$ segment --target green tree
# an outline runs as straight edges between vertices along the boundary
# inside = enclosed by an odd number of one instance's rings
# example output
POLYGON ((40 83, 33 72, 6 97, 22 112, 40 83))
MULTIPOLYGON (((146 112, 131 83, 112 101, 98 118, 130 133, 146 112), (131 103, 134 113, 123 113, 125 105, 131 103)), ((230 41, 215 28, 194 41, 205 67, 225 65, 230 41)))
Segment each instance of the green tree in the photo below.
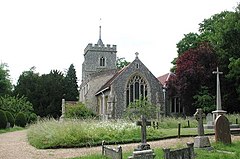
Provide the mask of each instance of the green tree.
MULTIPOLYGON (((240 5, 239 3, 235 10, 236 11, 224 11, 220 13, 215 14, 208 18, 203 20, 203 22, 199 24, 199 32, 198 36, 193 34, 186 36, 179 42, 177 46, 181 48, 177 50, 184 53, 181 54, 185 54, 187 49, 193 46, 201 44, 203 42, 208 42, 212 46, 217 58, 217 65, 224 74, 221 78, 221 84, 222 88, 221 90, 223 95, 222 102, 223 108, 229 112, 240 111, 237 105, 240 105, 240 101, 239 96, 240 98, 239 88, 236 86, 239 85, 238 76, 239 75, 237 72, 238 60, 240 57, 240 41, 239 43, 240 35, 240 5)), ((214 88, 209 87, 209 91, 212 92, 217 88, 214 88)), ((174 65, 180 56, 179 55, 173 62, 174 65)), ((176 67, 171 70, 176 70, 176 67)), ((186 78, 187 77, 181 77, 186 78)), ((208 82, 211 83, 211 81, 208 82)), ((206 85, 209 86, 209 84, 206 85)))
POLYGON ((37 93, 39 97, 38 100, 38 104, 37 106, 38 110, 38 115, 43 116, 51 116, 55 118, 60 117, 61 113, 61 101, 63 97, 64 91, 65 93, 64 86, 64 77, 62 73, 62 72, 56 70, 52 70, 49 74, 45 74, 41 76, 39 81, 38 88, 38 92, 37 93))
POLYGON ((0 66, 0 96, 7 95, 5 94, 10 94, 12 89, 12 85, 10 79, 9 70, 7 69, 8 67, 6 63, 1 63, 0 66))
POLYGON ((7 119, 8 120, 6 121, 10 123, 10 127, 13 127, 14 125, 14 118, 12 114, 8 111, 5 111, 6 117, 7 119))
POLYGON ((4 111, 0 109, 0 129, 5 129, 7 125, 7 119, 6 115, 4 111))
POLYGON ((78 88, 77 79, 76 72, 73 64, 71 64, 67 72, 65 79, 64 78, 65 84, 65 99, 68 101, 77 101, 77 100, 79 96, 78 88))
POLYGON ((22 96, 23 97, 16 96, 12 96, 6 95, 2 97, 0 97, 0 109, 5 111, 9 111, 15 118, 16 116, 19 112, 23 112, 26 116, 31 116, 29 115, 33 113, 33 105, 28 101, 26 97, 22 96))
POLYGON ((123 58, 118 58, 117 56, 117 60, 116 64, 118 69, 121 69, 129 64, 131 62, 126 61, 125 58, 121 57, 123 58))
POLYGON ((20 75, 16 85, 14 88, 13 94, 16 96, 23 96, 27 97, 27 100, 33 104, 34 112, 37 113, 38 113, 38 99, 39 99, 41 95, 39 92, 39 82, 40 78, 39 73, 36 73, 35 71, 35 67, 31 67, 29 71, 25 71, 20 75))
POLYGON ((193 104, 197 110, 197 108, 202 108, 205 113, 210 113, 214 110, 216 109, 215 100, 215 96, 211 95, 209 91, 208 87, 204 86, 202 86, 198 92, 197 95, 196 95, 192 98, 195 99, 195 103, 193 104))
POLYGON ((20 112, 16 115, 15 124, 16 125, 21 127, 25 127, 27 123, 26 117, 25 117, 24 113, 20 112))
POLYGON ((178 58, 176 66, 176 78, 173 79, 176 81, 171 83, 176 83, 176 87, 177 91, 178 92, 181 99, 181 105, 184 105, 184 107, 186 111, 186 115, 191 115, 195 112, 195 108, 191 105, 196 101, 193 98, 197 93, 200 90, 201 86, 206 86, 212 89, 213 89, 215 79, 213 75, 212 76, 212 72, 216 67, 216 61, 217 61, 215 52, 214 51, 210 45, 206 43, 203 43, 203 44, 196 48, 187 51, 178 58))
POLYGON ((156 117, 156 115, 157 111, 156 106, 151 103, 146 99, 139 99, 141 100, 137 100, 134 102, 130 103, 130 104, 127 108, 125 112, 125 117, 126 115, 129 119, 134 120, 139 119, 143 114, 146 118, 151 119, 156 117))

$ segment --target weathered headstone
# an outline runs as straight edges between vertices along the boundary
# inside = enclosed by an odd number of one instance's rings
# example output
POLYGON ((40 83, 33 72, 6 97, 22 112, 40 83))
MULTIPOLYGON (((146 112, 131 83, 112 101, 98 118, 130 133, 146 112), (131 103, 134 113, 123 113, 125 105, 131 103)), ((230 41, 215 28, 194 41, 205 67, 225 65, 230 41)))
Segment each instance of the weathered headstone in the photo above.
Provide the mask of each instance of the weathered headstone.
POLYGON ((213 115, 210 113, 208 113, 206 117, 207 125, 213 125, 213 115))
POLYGON ((170 150, 170 148, 165 148, 163 149, 164 155, 164 159, 193 159, 195 158, 194 153, 194 149, 193 147, 194 143, 187 143, 187 148, 185 148, 174 150, 170 150))
POLYGON ((106 145, 105 146, 105 141, 102 141, 102 155, 105 156, 106 156, 113 159, 121 159, 123 158, 122 155, 123 157, 122 152, 122 148, 123 147, 119 146, 115 149, 116 148, 112 148, 106 145))
POLYGON ((214 127, 215 131, 215 138, 216 142, 221 142, 225 144, 231 144, 231 136, 229 122, 227 118, 224 115, 220 115, 220 117, 219 115, 215 121, 214 127))
POLYGON ((198 136, 194 138, 194 147, 199 148, 209 147, 211 146, 210 143, 209 138, 206 136, 204 136, 203 118, 205 116, 202 110, 203 109, 197 109, 196 113, 194 115, 195 118, 198 122, 198 136))

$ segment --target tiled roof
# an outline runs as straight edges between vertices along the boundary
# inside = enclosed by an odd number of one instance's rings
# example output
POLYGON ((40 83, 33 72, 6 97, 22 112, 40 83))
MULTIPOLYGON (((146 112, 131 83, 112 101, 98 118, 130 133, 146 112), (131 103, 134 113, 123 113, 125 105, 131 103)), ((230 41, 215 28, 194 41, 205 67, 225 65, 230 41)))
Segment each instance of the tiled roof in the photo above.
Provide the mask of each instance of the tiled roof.
POLYGON ((160 76, 157 78, 161 84, 165 87, 166 87, 166 83, 169 79, 170 77, 175 75, 176 74, 169 72, 171 73, 167 73, 161 76, 160 76))

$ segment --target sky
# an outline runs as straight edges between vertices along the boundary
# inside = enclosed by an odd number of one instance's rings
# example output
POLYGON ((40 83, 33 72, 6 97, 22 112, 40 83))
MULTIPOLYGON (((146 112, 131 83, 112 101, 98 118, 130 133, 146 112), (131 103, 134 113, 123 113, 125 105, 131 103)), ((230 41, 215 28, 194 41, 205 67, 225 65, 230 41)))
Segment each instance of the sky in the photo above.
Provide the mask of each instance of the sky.
POLYGON ((28 71, 32 66, 36 67, 36 72, 42 74, 47 74, 54 69, 65 72, 72 63, 75 68, 79 82, 81 81, 82 64, 84 60, 84 50, 88 43, 97 43, 99 36, 99 25, 101 25, 102 31, 102 40, 104 44, 117 45, 117 57, 123 57, 130 62, 135 59, 135 52, 139 52, 139 58, 157 78, 158 77, 168 72, 172 66, 171 62, 177 55, 177 51, 176 44, 187 34, 191 32, 198 32, 199 23, 215 14, 226 10, 233 11, 239 2, 239 0, 169 0, 163 1, 159 0, 0 0, 0 62, 8 65, 11 80, 15 84, 23 71, 28 71))

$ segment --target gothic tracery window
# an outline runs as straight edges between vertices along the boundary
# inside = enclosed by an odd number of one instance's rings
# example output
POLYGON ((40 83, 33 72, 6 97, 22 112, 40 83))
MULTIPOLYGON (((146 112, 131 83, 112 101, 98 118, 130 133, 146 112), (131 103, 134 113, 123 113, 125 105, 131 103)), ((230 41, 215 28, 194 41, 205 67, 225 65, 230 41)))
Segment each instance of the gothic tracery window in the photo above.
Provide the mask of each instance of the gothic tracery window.
POLYGON ((127 85, 126 94, 126 106, 127 106, 132 102, 133 102, 138 99, 147 97, 147 84, 145 80, 140 76, 138 75, 136 75, 132 77, 129 81, 127 85))

